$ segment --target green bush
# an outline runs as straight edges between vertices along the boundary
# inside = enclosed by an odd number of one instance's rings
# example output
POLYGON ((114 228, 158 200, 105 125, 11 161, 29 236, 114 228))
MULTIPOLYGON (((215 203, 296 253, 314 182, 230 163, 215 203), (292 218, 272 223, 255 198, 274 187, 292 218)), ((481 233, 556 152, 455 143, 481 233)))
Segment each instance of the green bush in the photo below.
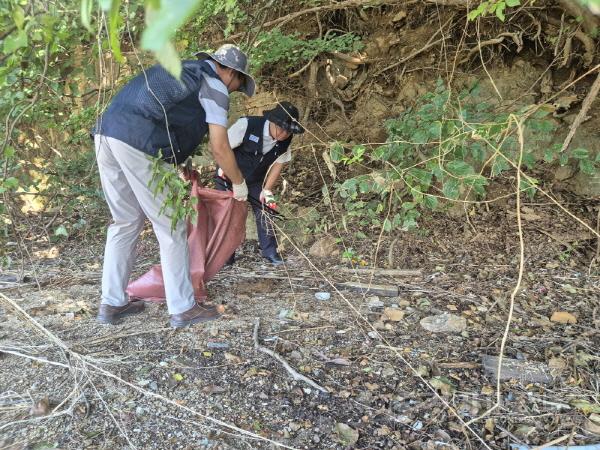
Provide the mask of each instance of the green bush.
MULTIPOLYGON (((525 108, 513 114, 495 112, 493 105, 476 101, 477 85, 453 97, 442 81, 438 80, 436 89, 422 96, 413 107, 408 109, 399 117, 386 122, 388 137, 386 143, 370 152, 361 144, 346 149, 340 142, 330 146, 330 158, 338 164, 353 165, 371 163, 372 172, 353 177, 335 185, 336 192, 344 200, 345 220, 357 220, 359 225, 381 227, 388 232, 398 228, 406 230, 416 227, 423 210, 438 210, 441 206, 440 199, 453 201, 466 198, 485 199, 488 181, 513 168, 519 159, 520 147, 515 135, 514 118, 524 118, 528 142, 545 141, 555 128, 554 122, 547 117, 548 111, 539 110, 531 114, 532 108, 525 108)), ((600 166, 599 156, 594 157, 585 149, 576 149, 569 153, 560 153, 560 145, 546 149, 543 162, 538 161, 533 151, 534 145, 524 147, 522 162, 523 170, 530 170, 544 162, 551 163, 557 160, 562 166, 575 160, 583 172, 593 175, 600 166)), ((531 197, 535 194, 537 181, 534 177, 522 177, 520 189, 531 197)))
POLYGON ((297 63, 305 62, 322 53, 335 51, 340 52, 347 52, 362 49, 362 43, 359 37, 351 33, 349 33, 337 36, 327 35, 321 38, 304 40, 300 38, 298 33, 287 35, 282 33, 280 29, 276 28, 270 31, 261 33, 257 39, 256 44, 256 48, 252 51, 251 60, 253 67, 257 70, 264 65, 282 63, 284 68, 288 69, 297 63))

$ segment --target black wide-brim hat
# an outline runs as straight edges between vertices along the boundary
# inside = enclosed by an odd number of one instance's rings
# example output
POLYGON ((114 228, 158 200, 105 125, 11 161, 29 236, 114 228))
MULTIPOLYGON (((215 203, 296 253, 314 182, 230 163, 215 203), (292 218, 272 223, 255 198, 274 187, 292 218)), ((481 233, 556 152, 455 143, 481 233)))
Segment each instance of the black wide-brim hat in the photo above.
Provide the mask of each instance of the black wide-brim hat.
POLYGON ((264 117, 268 120, 279 126, 288 132, 294 134, 299 134, 304 133, 304 129, 298 121, 299 119, 299 113, 297 108, 292 103, 285 101, 283 101, 278 103, 276 107, 270 110, 263 111, 264 117))

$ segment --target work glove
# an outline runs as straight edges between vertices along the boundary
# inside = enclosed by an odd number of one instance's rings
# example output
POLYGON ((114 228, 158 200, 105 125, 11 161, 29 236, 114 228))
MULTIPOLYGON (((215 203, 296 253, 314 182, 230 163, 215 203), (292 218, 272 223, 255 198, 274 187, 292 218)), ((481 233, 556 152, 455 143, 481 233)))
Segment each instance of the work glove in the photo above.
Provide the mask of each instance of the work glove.
POLYGON ((272 191, 267 189, 263 189, 260 194, 259 199, 262 203, 269 207, 273 209, 277 209, 276 201, 275 197, 272 191))
POLYGON ((238 184, 232 184, 233 197, 237 200, 240 201, 247 201, 248 193, 248 189, 245 180, 243 180, 242 183, 238 184))

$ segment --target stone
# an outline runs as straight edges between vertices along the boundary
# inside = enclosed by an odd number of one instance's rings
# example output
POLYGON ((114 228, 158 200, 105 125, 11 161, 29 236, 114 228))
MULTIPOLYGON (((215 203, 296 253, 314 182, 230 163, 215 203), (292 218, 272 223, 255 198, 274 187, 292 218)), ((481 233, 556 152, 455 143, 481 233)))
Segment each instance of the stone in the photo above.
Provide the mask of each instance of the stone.
POLYGON ((382 308, 386 305, 381 301, 378 296, 372 296, 368 298, 367 297, 368 307, 371 308, 382 308))
POLYGON ((585 428, 589 432, 600 436, 600 414, 592 413, 586 421, 585 428))
POLYGON ((383 378, 384 377, 391 377, 395 375, 396 373, 394 369, 390 367, 387 367, 383 369, 381 374, 383 378))
POLYGON ((339 283, 334 283, 335 287, 346 290, 357 291, 365 295, 368 294, 375 294, 376 296, 391 297, 398 297, 398 286, 392 285, 378 285, 369 283, 353 282, 341 282, 339 283))
MULTIPOLYGON (((516 379, 523 383, 550 383, 554 381, 553 371, 549 366, 543 363, 524 361, 508 358, 503 358, 502 363, 502 368, 500 374, 500 380, 505 380, 516 379)), ((495 356, 485 355, 481 358, 486 373, 496 381, 499 358, 495 356)))
POLYGON ((343 423, 337 423, 335 430, 337 433, 340 441, 343 445, 352 446, 358 441, 359 435, 358 431, 343 423))
POLYGON ((550 322, 555 322, 563 324, 573 324, 577 323, 577 320, 575 316, 568 312, 564 311, 556 311, 558 312, 554 312, 550 318, 550 322))
POLYGON ((569 179, 573 177, 575 171, 574 168, 569 165, 567 165, 560 167, 560 166, 555 170, 554 175, 554 179, 557 181, 563 181, 569 179))
POLYGON ((338 247, 337 241, 335 237, 329 236, 325 236, 314 243, 311 247, 309 251, 309 255, 315 257, 322 258, 330 256, 335 256, 339 255, 340 251, 338 247))
POLYGON ((425 317, 420 322, 421 326, 428 331, 435 333, 460 333, 466 329, 466 318, 457 315, 444 313, 438 315, 425 317))
POLYGON ((384 309, 384 315, 386 320, 394 321, 395 322, 401 321, 404 317, 404 311, 394 308, 389 308, 389 307, 384 309))

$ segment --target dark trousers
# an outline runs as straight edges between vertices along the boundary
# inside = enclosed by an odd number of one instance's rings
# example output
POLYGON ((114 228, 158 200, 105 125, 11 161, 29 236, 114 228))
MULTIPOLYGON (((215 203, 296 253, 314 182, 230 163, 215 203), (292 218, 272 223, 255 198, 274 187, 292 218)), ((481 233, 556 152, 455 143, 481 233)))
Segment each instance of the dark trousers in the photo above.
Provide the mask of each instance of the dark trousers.
MULTIPOLYGON (((251 204, 255 219, 258 237, 261 250, 262 256, 267 257, 277 255, 277 242, 275 232, 272 223, 272 217, 258 205, 259 197, 262 190, 262 184, 253 184, 248 186, 249 196, 254 197, 257 202, 252 202, 251 204)), ((228 190, 229 184, 224 180, 222 178, 216 177, 215 182, 217 189, 223 191, 228 190)), ((234 255, 231 256, 230 262, 234 262, 234 255)))

